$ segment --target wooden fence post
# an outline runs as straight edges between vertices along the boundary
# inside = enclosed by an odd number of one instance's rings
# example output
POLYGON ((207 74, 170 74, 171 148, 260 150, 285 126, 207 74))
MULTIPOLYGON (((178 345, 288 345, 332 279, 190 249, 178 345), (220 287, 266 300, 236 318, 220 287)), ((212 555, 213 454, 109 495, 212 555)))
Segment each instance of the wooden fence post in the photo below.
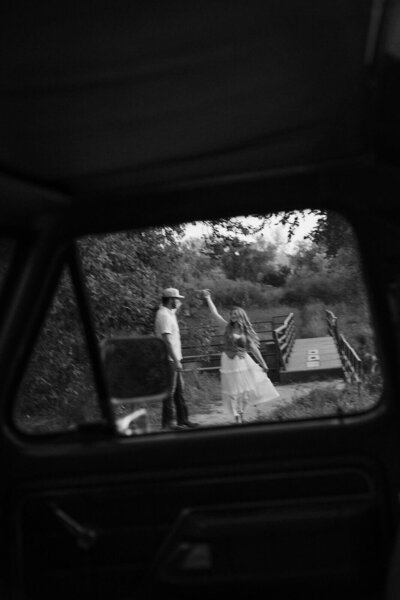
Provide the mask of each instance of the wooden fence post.
POLYGON ((327 323, 328 327, 328 333, 334 338, 343 368, 344 374, 346 381, 350 382, 354 381, 358 386, 358 390, 360 394, 360 385, 363 379, 363 370, 362 361, 354 349, 343 335, 339 333, 337 321, 337 317, 331 312, 333 311, 326 310, 327 323))
POLYGON ((284 370, 288 360, 294 343, 295 333, 294 316, 291 312, 286 318, 282 325, 273 330, 273 335, 277 349, 280 367, 284 370))
POLYGON ((276 354, 277 354, 278 372, 280 368, 285 368, 284 358, 283 357, 279 342, 278 336, 275 330, 273 330, 273 338, 275 342, 276 354))

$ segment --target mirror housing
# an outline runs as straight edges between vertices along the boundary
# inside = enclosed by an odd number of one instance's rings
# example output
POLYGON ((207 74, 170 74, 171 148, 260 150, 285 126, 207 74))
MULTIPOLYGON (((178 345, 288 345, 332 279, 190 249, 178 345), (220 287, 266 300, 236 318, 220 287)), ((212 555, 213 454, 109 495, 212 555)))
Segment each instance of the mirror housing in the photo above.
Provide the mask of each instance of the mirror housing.
POLYGON ((138 404, 142 405, 151 402, 161 402, 170 394, 171 378, 171 372, 166 345, 162 340, 154 336, 115 336, 103 340, 100 345, 101 352, 106 378, 112 414, 116 431, 123 435, 134 435, 148 432, 147 410, 142 406, 138 408, 138 404), (118 414, 118 408, 128 404, 133 405, 134 410, 123 416, 118 414))

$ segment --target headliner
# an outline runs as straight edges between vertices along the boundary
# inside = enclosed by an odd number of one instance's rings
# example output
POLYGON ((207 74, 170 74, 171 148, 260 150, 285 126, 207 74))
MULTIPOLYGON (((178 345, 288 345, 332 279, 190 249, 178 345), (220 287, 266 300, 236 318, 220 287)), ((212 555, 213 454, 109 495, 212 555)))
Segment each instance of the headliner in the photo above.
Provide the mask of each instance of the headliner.
POLYGON ((133 197, 145 189, 210 181, 216 182, 253 174, 256 178, 340 168, 351 165, 373 165, 376 157, 375 141, 383 138, 386 122, 383 117, 378 138, 371 112, 373 86, 376 82, 376 43, 382 15, 382 3, 363 0, 225 0, 196 2, 172 1, 167 3, 119 1, 110 3, 90 2, 16 2, 2 10, 0 61, 0 160, 3 221, 12 213, 14 219, 47 210, 54 195, 54 207, 79 199, 79 203, 99 201, 105 211, 117 197, 133 197))

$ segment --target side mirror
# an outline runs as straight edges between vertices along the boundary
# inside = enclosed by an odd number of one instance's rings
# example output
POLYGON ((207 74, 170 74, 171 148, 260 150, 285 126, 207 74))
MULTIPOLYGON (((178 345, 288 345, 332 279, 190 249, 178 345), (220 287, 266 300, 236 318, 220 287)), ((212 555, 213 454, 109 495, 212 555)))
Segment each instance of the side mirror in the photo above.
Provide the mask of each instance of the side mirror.
POLYGON ((151 336, 121 336, 104 339, 101 343, 101 350, 106 376, 113 417, 116 431, 124 435, 130 435, 148 432, 148 425, 147 410, 143 405, 150 402, 161 402, 170 394, 171 372, 166 345, 161 339, 151 336), (131 404, 135 410, 124 416, 119 415, 119 406, 131 404), (139 403, 142 407, 138 408, 139 403))

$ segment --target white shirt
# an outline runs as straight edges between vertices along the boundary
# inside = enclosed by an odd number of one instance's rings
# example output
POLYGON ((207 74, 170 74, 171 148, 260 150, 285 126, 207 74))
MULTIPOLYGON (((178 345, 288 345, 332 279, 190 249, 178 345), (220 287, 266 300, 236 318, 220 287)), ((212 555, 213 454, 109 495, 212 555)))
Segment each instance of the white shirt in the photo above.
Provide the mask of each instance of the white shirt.
POLYGON ((157 312, 155 320, 155 332, 156 336, 162 339, 163 334, 169 334, 169 338, 177 359, 181 362, 182 358, 181 342, 179 328, 175 313, 170 309, 162 305, 157 312))

